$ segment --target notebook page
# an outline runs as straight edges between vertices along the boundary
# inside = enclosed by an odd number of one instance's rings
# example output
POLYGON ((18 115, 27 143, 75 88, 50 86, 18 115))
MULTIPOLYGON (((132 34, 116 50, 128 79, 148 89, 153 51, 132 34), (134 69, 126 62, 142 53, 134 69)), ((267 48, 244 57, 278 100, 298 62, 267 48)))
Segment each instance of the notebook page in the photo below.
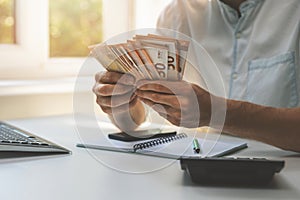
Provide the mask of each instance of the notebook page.
POLYGON ((246 143, 242 142, 241 140, 237 140, 233 139, 229 142, 215 141, 199 138, 197 138, 199 142, 201 151, 200 150, 200 154, 195 154, 193 149, 192 142, 194 138, 190 136, 185 138, 183 138, 167 143, 145 149, 141 150, 134 151, 133 146, 138 143, 142 143, 154 140, 153 139, 140 141, 136 142, 125 142, 114 140, 109 139, 106 135, 100 134, 95 135, 95 137, 89 137, 82 142, 82 144, 78 144, 77 147, 82 147, 103 150, 123 152, 145 154, 152 156, 164 157, 169 158, 177 159, 182 156, 209 156, 207 157, 220 156, 232 152, 237 149, 240 149, 246 147, 246 143))
POLYGON ((155 156, 158 156, 174 158, 180 158, 181 156, 185 156, 189 157, 192 156, 209 157, 220 156, 229 153, 234 150, 237 149, 241 148, 246 147, 246 143, 242 142, 238 140, 234 141, 234 140, 229 143, 227 142, 217 141, 205 140, 201 138, 197 138, 199 142, 200 146, 200 153, 198 154, 194 152, 192 142, 194 138, 192 137, 189 137, 178 140, 176 140, 172 142, 153 147, 143 150, 138 150, 138 153, 147 154, 155 156))

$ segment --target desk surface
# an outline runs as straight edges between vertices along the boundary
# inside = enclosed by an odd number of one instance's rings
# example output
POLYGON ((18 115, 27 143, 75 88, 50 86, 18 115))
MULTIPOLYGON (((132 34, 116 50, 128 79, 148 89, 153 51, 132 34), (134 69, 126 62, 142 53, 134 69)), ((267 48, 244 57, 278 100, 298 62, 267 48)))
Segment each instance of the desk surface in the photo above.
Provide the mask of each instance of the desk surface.
MULTIPOLYGON (((249 148, 238 153, 239 156, 278 158, 286 160, 286 166, 282 172, 276 176, 274 180, 270 186, 263 188, 243 188, 200 186, 192 184, 188 177, 182 172, 178 161, 174 161, 167 166, 161 169, 146 173, 136 174, 121 172, 113 169, 96 160, 93 156, 84 149, 76 148, 75 144, 79 142, 79 138, 76 132, 76 127, 72 116, 60 116, 52 117, 9 121, 10 123, 57 143, 73 151, 73 154, 68 156, 53 156, 30 158, 0 160, 0 198, 7 200, 16 199, 33 200, 37 199, 50 200, 65 200, 70 199, 74 200, 125 199, 170 199, 174 200, 181 199, 255 199, 300 199, 300 156, 294 153, 282 151, 276 148, 267 145, 252 141, 248 142, 249 148)), ((137 166, 146 165, 150 158, 152 162, 158 162, 160 158, 100 151, 92 151, 95 155, 99 154, 104 158, 110 158, 110 160, 122 160, 126 159, 129 167, 134 165, 137 166)), ((124 165, 124 161, 118 164, 124 165)))

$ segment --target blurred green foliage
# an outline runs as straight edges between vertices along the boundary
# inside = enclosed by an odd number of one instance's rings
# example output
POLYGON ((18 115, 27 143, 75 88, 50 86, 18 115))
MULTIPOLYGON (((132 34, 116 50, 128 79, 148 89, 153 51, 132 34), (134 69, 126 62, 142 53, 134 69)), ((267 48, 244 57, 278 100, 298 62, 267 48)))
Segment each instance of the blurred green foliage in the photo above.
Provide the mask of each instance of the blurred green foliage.
MULTIPOLYGON (((50 15, 49 30, 50 57, 86 57, 89 53, 88 46, 102 41, 102 0, 49 0, 49 11, 50 15)), ((0 0, 0 43, 11 44, 15 43, 15 33, 14 8, 15 0, 0 0)))
POLYGON ((14 0, 0 0, 0 43, 5 44, 11 44, 15 43, 15 32, 14 13, 14 0))
POLYGON ((94 44, 98 43, 102 41, 102 0, 49 0, 50 18, 49 36, 50 40, 50 57, 84 57, 88 55, 89 51, 88 46, 94 44))

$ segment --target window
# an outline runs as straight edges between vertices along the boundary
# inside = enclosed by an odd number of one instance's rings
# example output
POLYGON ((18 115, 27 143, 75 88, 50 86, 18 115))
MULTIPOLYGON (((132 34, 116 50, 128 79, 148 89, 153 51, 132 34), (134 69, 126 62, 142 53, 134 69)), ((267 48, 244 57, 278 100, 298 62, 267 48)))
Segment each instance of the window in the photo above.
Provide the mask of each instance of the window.
POLYGON ((38 78, 64 76, 72 76, 76 75, 89 52, 88 46, 97 43, 101 42, 117 34, 137 28, 151 28, 155 27, 157 16, 164 6, 172 0, 96 0, 33 0, 0 0, 0 26, 1 30, 0 41, 0 79, 38 78))
POLYGON ((84 0, 86 1, 78 0, 53 0, 49 2, 50 25, 49 27, 50 53, 50 57, 85 57, 89 52, 88 46, 94 44, 102 42, 102 0, 84 0))
POLYGON ((14 24, 15 18, 14 1, 12 0, 0 0, 0 31, 0 43, 3 44, 13 44, 16 42, 15 39, 15 22, 14 24))

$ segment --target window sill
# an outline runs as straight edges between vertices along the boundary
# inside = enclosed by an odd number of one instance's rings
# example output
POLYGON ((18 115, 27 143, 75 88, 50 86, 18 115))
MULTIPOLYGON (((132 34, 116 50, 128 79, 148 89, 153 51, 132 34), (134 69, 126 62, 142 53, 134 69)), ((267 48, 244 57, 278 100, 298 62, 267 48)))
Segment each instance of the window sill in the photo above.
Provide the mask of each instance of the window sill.
POLYGON ((0 80, 0 101, 1 107, 0 120, 34 117, 50 116, 52 115, 69 114, 73 112, 73 104, 74 92, 86 95, 92 94, 91 89, 94 82, 94 77, 88 76, 89 77, 71 78, 42 79, 40 80, 36 79, 28 80, 0 80))
POLYGON ((93 77, 82 77, 78 79, 74 78, 58 78, 54 79, 32 80, 1 80, 0 83, 0 96, 14 96, 25 95, 46 94, 56 94, 69 93, 73 93, 76 81, 80 81, 83 83, 84 87, 80 87, 81 91, 91 91, 93 77))

